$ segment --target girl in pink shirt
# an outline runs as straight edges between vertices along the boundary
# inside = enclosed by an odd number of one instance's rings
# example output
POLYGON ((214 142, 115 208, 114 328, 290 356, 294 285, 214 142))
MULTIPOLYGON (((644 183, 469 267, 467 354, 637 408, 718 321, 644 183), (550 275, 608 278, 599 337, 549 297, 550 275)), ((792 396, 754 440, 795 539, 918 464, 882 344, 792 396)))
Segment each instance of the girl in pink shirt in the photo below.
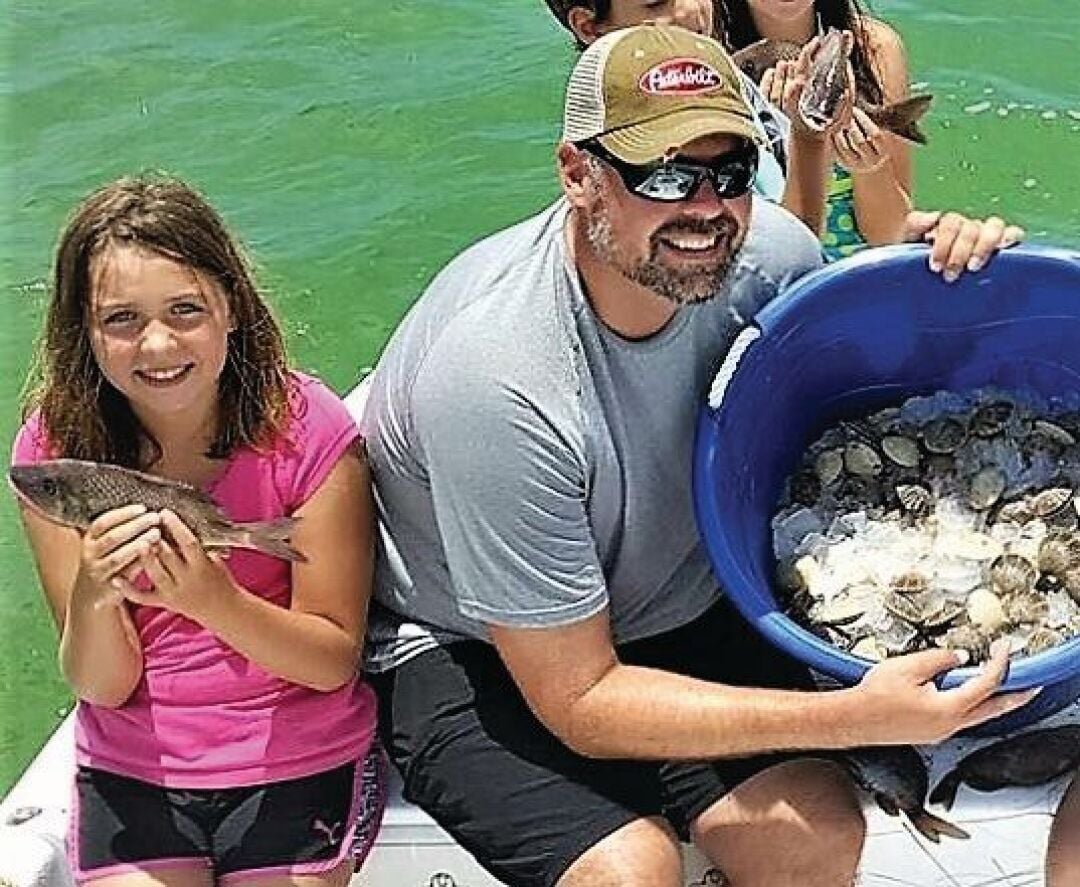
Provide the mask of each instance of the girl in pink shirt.
POLYGON ((78 209, 61 238, 41 350, 39 382, 13 452, 17 464, 64 457, 125 465, 201 488, 236 522, 298 517, 290 542, 307 560, 291 563, 247 548, 223 557, 205 551, 177 515, 134 503, 99 515, 84 533, 52 523, 23 501, 19 507, 49 605, 60 630, 60 667, 79 700, 76 718, 77 772, 68 852, 78 881, 118 887, 198 887, 242 881, 252 887, 346 885, 354 868, 348 852, 364 801, 374 797, 362 774, 374 731, 374 696, 356 673, 370 590, 373 536, 370 480, 358 430, 339 399, 317 380, 289 369, 279 328, 253 282, 248 264, 214 210, 194 190, 175 180, 124 179, 93 193, 78 209))

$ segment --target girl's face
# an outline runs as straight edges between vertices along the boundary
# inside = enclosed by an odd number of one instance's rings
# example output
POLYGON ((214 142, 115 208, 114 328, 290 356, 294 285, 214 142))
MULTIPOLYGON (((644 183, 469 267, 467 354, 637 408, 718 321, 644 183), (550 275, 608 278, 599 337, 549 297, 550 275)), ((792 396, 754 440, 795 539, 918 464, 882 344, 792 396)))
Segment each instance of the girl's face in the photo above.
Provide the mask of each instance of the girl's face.
POLYGON ((777 20, 788 20, 801 18, 813 14, 815 6, 815 0, 746 0, 747 4, 754 14, 767 18, 777 20))
POLYGON ((199 424, 212 415, 217 401, 218 381, 228 353, 228 333, 233 328, 225 294, 217 282, 170 258, 133 246, 112 247, 92 262, 89 328, 92 349, 102 373, 114 387, 124 395, 143 424, 152 425, 155 418, 188 418, 199 424))

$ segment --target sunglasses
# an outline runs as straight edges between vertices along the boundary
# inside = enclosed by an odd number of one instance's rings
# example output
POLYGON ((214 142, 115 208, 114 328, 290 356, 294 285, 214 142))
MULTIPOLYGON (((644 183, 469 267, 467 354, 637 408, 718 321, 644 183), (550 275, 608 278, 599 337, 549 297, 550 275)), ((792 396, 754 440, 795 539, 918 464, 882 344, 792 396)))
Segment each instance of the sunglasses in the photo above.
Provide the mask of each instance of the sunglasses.
POLYGON ((678 159, 661 161, 640 165, 630 164, 613 155, 598 140, 590 139, 576 145, 610 166, 619 176, 627 190, 646 199, 661 202, 678 202, 691 199, 706 179, 710 181, 718 198, 725 200, 742 197, 750 191, 757 171, 758 159, 757 149, 749 144, 715 158, 706 163, 678 159))

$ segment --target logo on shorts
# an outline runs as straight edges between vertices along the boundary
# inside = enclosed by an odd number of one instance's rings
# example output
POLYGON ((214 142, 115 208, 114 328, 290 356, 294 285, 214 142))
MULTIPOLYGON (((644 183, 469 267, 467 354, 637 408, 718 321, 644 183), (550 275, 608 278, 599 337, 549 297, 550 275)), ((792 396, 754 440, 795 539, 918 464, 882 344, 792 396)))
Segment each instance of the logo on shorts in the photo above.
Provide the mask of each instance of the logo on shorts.
POLYGON ((697 59, 687 58, 668 59, 641 74, 638 85, 643 92, 652 95, 668 95, 675 96, 705 94, 723 86, 723 77, 715 68, 697 59))
POLYGON ((338 832, 343 828, 344 823, 340 821, 334 823, 330 826, 326 825, 321 818, 316 818, 312 825, 313 830, 325 834, 328 844, 336 846, 341 841, 342 835, 338 832))

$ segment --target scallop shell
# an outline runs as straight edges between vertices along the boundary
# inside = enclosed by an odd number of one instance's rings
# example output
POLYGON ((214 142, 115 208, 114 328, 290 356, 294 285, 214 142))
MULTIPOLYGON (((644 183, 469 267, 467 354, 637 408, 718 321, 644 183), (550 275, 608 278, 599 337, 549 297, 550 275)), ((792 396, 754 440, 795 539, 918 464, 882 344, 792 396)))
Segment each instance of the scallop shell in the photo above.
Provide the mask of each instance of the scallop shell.
POLYGON ((1035 517, 1031 505, 1026 499, 1022 499, 1003 504, 998 510, 995 516, 995 521, 1014 523, 1023 525, 1031 521, 1035 517))
POLYGON ((956 419, 944 417, 929 422, 922 429, 923 443, 929 451, 936 454, 950 454, 956 452, 963 444, 968 436, 965 426, 956 419))
POLYGON ((998 400, 986 403, 978 407, 972 415, 970 423, 971 433, 978 437, 989 438, 1001 433, 1015 412, 1015 406, 1011 401, 998 400))
POLYGON ((880 446, 886 457, 899 466, 907 468, 917 468, 921 460, 921 452, 918 442, 912 438, 900 435, 887 435, 881 439, 880 446))
POLYGON ((991 590, 983 588, 977 588, 969 595, 966 606, 968 617, 972 625, 983 633, 989 635, 995 632, 1005 624, 1006 620, 1005 610, 1000 597, 991 590))
POLYGON ((1053 487, 1040 492, 1031 498, 1031 506, 1034 516, 1044 518, 1054 514, 1071 502, 1073 495, 1072 489, 1065 487, 1053 487))
POLYGON ((925 487, 915 484, 907 484, 896 487, 896 494, 901 505, 905 511, 916 517, 924 516, 930 512, 933 497, 930 491, 925 487))
POLYGON ((1003 603, 1008 620, 1016 624, 1036 624, 1045 619, 1048 613, 1048 605, 1044 597, 1033 591, 1029 593, 1018 594, 1005 599, 1003 603))
POLYGON ((925 616, 925 612, 922 606, 907 595, 894 592, 889 592, 882 601, 886 610, 900 619, 913 625, 920 625, 925 616))
POLYGON ((830 486, 840 478, 844 467, 844 452, 840 447, 826 450, 819 454, 815 461, 815 471, 823 486, 830 486))
POLYGON ((1065 640, 1065 636, 1060 632, 1054 629, 1042 627, 1036 629, 1029 635, 1024 649, 1028 655, 1035 655, 1059 645, 1065 640))
POLYGON ((879 662, 888 657, 888 649, 875 638, 870 636, 859 639, 851 648, 850 652, 855 655, 872 661, 879 662))
POLYGON ((854 442, 847 445, 844 451, 844 467, 851 474, 862 477, 871 477, 879 475, 883 469, 883 464, 881 458, 875 450, 866 443, 854 442))
POLYGON ((1032 562, 1017 554, 1006 554, 997 558, 990 566, 990 580, 993 590, 999 594, 1006 595, 1028 592, 1034 589, 1038 578, 1038 570, 1032 562))
POLYGON ((989 509, 999 501, 1006 488, 1007 480, 1005 473, 999 468, 995 466, 988 466, 978 471, 971 481, 968 499, 968 503, 975 511, 985 511, 989 509))
POLYGON ((1080 534, 1051 533, 1042 542, 1039 548, 1037 566, 1041 572, 1062 579, 1069 570, 1080 568, 1080 534))
POLYGON ((972 663, 978 663, 989 657, 989 638, 982 632, 972 625, 962 625, 949 628, 939 639, 939 646, 950 649, 962 649, 967 651, 971 656, 972 663))
POLYGON ((918 594, 926 591, 930 584, 929 578, 922 572, 915 570, 909 570, 895 576, 890 583, 891 590, 899 594, 918 594))
POLYGON ((1034 421, 1033 432, 1044 439, 1065 448, 1077 445, 1077 440, 1075 436, 1063 427, 1053 422, 1041 419, 1034 421))

